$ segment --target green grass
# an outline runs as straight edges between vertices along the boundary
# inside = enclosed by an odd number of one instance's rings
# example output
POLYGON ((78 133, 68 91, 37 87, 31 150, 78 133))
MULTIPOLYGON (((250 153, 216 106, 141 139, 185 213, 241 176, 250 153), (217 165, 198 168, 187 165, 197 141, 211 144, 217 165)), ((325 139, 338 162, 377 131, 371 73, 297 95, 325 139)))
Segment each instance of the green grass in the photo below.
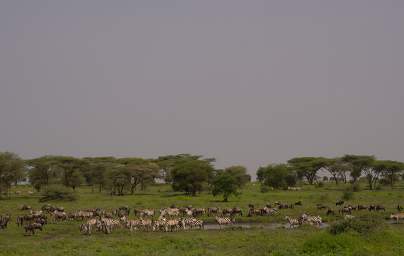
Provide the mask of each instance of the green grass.
MULTIPOLYGON (((14 222, 5 230, 0 231, 0 255, 234 255, 404 255, 404 225, 391 225, 384 229, 370 234, 345 233, 337 236, 329 234, 327 230, 320 230, 310 227, 304 227, 293 230, 278 229, 274 230, 263 229, 192 231, 169 233, 130 232, 126 230, 118 230, 109 235, 97 233, 89 237, 79 234, 79 222, 70 222, 47 225, 44 231, 32 237, 23 236, 23 230, 17 227, 14 222)), ((147 191, 120 197, 112 197, 105 193, 92 193, 90 188, 82 188, 78 190, 79 200, 72 202, 51 202, 52 204, 65 207, 66 211, 96 207, 111 209, 124 205, 140 208, 145 207, 158 208, 167 207, 173 204, 180 206, 192 205, 196 207, 206 207, 210 206, 227 207, 240 206, 246 212, 249 202, 261 207, 268 202, 279 201, 293 203, 301 199, 303 206, 290 210, 282 210, 278 216, 245 218, 237 218, 237 222, 284 222, 284 215, 297 216, 303 212, 322 215, 326 221, 333 222, 341 216, 326 218, 324 211, 316 210, 315 205, 321 203, 336 209, 335 202, 341 198, 346 187, 343 183, 340 187, 328 183, 323 189, 306 185, 302 191, 272 191, 262 194, 258 185, 249 184, 239 198, 232 198, 226 203, 222 202, 220 197, 216 198, 206 193, 193 197, 186 196, 180 193, 172 192, 169 186, 164 185, 152 186, 147 191)), ((386 188, 378 191, 363 190, 353 193, 353 198, 348 202, 354 204, 383 204, 388 211, 375 214, 381 218, 387 218, 391 212, 396 212, 395 207, 399 203, 404 205, 404 189, 399 185, 395 190, 386 188)), ((12 189, 24 192, 18 196, 13 193, 10 199, 0 200, 0 214, 10 213, 14 216, 24 213, 18 209, 23 203, 39 209, 42 204, 38 202, 39 195, 28 196, 26 191, 33 189, 26 187, 18 187, 12 189)), ((355 212, 354 215, 359 216, 367 212, 355 212)), ((214 221, 210 218, 203 217, 207 221, 214 221)))

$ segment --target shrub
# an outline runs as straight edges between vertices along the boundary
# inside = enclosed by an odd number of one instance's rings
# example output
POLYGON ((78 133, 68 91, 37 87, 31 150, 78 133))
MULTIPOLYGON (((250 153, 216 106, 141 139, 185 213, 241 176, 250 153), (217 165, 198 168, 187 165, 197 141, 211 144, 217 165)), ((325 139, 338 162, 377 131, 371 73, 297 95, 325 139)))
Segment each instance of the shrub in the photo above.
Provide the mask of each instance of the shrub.
POLYGON ((330 233, 335 235, 348 232, 351 231, 356 232, 362 234, 367 234, 373 232, 380 229, 385 226, 385 223, 381 219, 376 216, 372 215, 366 215, 364 216, 346 220, 342 220, 334 223, 330 226, 329 231, 330 233))
POLYGON ((353 199, 354 195, 352 191, 348 190, 347 190, 343 192, 342 199, 346 201, 348 201, 352 199, 353 199))
POLYGON ((54 200, 58 200, 73 201, 77 199, 77 197, 75 193, 68 188, 60 185, 51 185, 42 193, 42 197, 38 200, 41 202, 51 201, 54 200))
POLYGON ((261 185, 261 191, 262 193, 266 193, 270 191, 271 190, 269 186, 263 185, 261 185))

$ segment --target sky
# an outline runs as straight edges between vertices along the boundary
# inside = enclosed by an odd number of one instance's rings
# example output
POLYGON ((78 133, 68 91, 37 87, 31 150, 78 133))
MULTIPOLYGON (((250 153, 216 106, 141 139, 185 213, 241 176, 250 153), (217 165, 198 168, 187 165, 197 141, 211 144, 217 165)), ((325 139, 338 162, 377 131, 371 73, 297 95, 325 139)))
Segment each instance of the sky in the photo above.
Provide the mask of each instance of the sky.
POLYGON ((183 153, 199 154, 217 159, 216 167, 244 164, 252 174, 260 166, 272 163, 280 163, 297 156, 319 156, 334 157, 346 154, 372 154, 381 159, 404 160, 404 0, 394 0, 190 0, 113 0, 2 0, 0 4, 0 151, 12 151, 27 159, 47 154, 78 156, 155 157, 161 155, 183 153))

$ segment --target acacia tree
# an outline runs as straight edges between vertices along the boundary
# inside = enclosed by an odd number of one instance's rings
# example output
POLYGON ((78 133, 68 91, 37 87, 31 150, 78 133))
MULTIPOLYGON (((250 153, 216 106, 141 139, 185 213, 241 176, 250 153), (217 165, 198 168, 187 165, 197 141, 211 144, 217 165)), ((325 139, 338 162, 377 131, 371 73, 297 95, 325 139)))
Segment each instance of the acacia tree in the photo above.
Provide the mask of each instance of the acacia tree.
POLYGON ((238 196, 240 194, 239 190, 240 186, 240 184, 236 176, 230 172, 222 171, 217 174, 213 180, 212 185, 212 192, 213 196, 218 196, 216 195, 222 194, 223 196, 223 200, 224 202, 228 202, 228 198, 232 195, 238 196))
POLYGON ((92 186, 93 188, 96 184, 98 187, 99 192, 101 192, 106 185, 108 185, 108 178, 107 171, 112 169, 119 165, 116 158, 112 157, 88 157, 83 159, 88 162, 89 166, 89 167, 83 174, 86 180, 87 184, 92 186))
POLYGON ((284 164, 271 164, 265 167, 260 167, 257 173, 260 172, 261 180, 261 184, 265 186, 273 187, 274 188, 281 188, 285 189, 289 186, 294 186, 296 183, 296 175, 292 168, 288 165, 284 164))
POLYGON ((25 165, 23 160, 17 155, 13 153, 9 152, 0 152, 0 198, 3 192, 8 192, 12 184, 20 180, 24 177, 25 165))
POLYGON ((331 175, 333 178, 337 186, 339 181, 339 180, 343 180, 345 183, 347 182, 346 173, 352 171, 352 167, 350 163, 344 162, 343 162, 341 158, 337 158, 335 159, 330 159, 328 162, 327 166, 325 167, 331 175))
POLYGON ((116 195, 123 196, 125 188, 131 183, 128 179, 127 171, 124 167, 119 167, 109 170, 108 175, 109 186, 111 187, 111 195, 116 195))
POLYGON ((288 164, 295 170, 296 170, 299 176, 302 177, 306 178, 306 179, 310 185, 312 185, 316 179, 317 172, 322 168, 326 167, 328 162, 329 161, 325 158, 321 157, 296 157, 298 158, 293 158, 288 161, 288 164))
POLYGON ((378 160, 374 162, 373 167, 379 173, 388 181, 391 187, 395 186, 394 185, 394 182, 398 179, 398 175, 403 169, 404 171, 404 164, 400 162, 388 160, 378 160))
POLYGON ((171 155, 161 156, 157 158, 157 159, 153 161, 160 167, 161 172, 160 176, 168 183, 172 183, 173 182, 172 171, 177 165, 182 163, 185 161, 198 160, 202 160, 211 163, 215 161, 213 158, 203 159, 201 155, 181 154, 177 154, 179 155, 171 155))
POLYGON ((46 157, 40 157, 42 158, 31 159, 33 160, 28 160, 27 163, 31 168, 29 171, 29 176, 30 182, 36 190, 41 191, 42 187, 47 187, 53 180, 57 179, 57 174, 55 169, 52 165, 52 162, 46 157))
POLYGON ((352 179, 354 184, 356 182, 363 173, 366 177, 369 185, 369 187, 371 190, 374 188, 377 183, 381 173, 378 169, 375 169, 373 165, 375 161, 376 160, 374 156, 364 155, 344 155, 346 156, 342 157, 342 161, 347 162, 345 163, 350 163, 352 167, 351 174, 352 179))
POLYGON ((190 195, 195 196, 197 192, 202 191, 205 183, 206 185, 212 176, 214 169, 209 161, 203 160, 188 159, 180 162, 175 165, 171 173, 173 181, 172 186, 174 191, 183 191, 190 195))
POLYGON ((251 177, 248 173, 247 175, 247 171, 246 167, 238 165, 236 166, 232 166, 225 169, 224 172, 228 173, 233 176, 234 176, 237 182, 237 184, 240 188, 244 186, 247 183, 251 181, 251 177))
POLYGON ((142 191, 145 190, 147 184, 153 183, 155 178, 157 178, 159 174, 159 169, 158 165, 152 162, 146 161, 142 162, 144 163, 136 163, 138 164, 133 163, 127 166, 126 167, 127 174, 129 179, 130 179, 130 186, 131 194, 133 194, 136 189, 136 188, 139 184, 142 191))
POLYGON ((78 186, 82 184, 84 180, 82 173, 83 173, 85 168, 87 168, 87 162, 81 159, 76 158, 72 157, 60 156, 54 156, 53 158, 53 162, 56 167, 60 170, 61 174, 61 183, 67 187, 71 187, 74 191, 77 186, 78 186))

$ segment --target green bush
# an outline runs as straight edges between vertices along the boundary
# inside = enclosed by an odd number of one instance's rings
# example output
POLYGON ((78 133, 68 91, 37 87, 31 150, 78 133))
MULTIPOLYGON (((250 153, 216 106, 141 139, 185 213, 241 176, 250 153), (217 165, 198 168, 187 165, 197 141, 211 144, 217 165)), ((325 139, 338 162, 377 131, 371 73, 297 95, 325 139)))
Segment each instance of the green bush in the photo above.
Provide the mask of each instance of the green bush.
POLYGON ((331 234, 335 235, 348 232, 351 231, 356 232, 362 234, 368 234, 384 227, 386 225, 385 224, 382 219, 378 218, 376 217, 378 216, 370 215, 366 215, 364 216, 346 220, 342 220, 334 223, 330 226, 329 231, 331 234))
POLYGON ((263 185, 261 185, 261 191, 262 193, 266 193, 270 191, 271 190, 269 186, 263 185))
POLYGON ((352 191, 348 190, 347 190, 343 192, 342 199, 346 201, 353 199, 354 195, 352 191))
POLYGON ((50 185, 42 194, 41 198, 38 200, 41 202, 45 202, 49 201, 58 200, 72 201, 77 200, 77 196, 73 191, 66 187, 59 185, 50 185))

